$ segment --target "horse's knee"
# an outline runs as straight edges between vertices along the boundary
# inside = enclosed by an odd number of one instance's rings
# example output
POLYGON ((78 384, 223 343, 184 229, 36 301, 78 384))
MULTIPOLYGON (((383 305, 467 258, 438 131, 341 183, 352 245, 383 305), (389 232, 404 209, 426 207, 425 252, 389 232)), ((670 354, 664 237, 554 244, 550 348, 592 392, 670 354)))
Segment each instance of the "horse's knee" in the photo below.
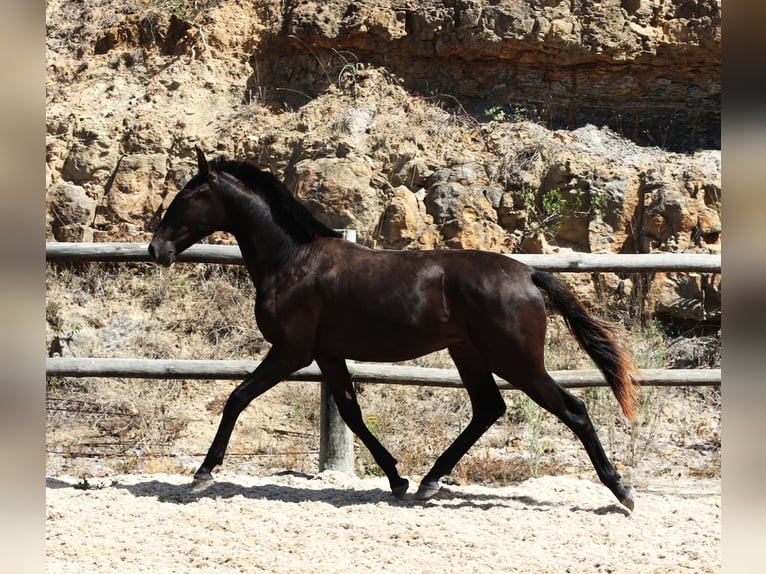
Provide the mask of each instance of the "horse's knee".
POLYGON ((495 399, 487 401, 475 406, 474 411, 474 416, 486 424, 487 428, 506 413, 506 405, 502 397, 498 397, 495 399))
POLYGON ((236 415, 246 408, 248 404, 252 401, 252 397, 247 388, 242 388, 238 387, 231 392, 224 406, 223 415, 236 415))

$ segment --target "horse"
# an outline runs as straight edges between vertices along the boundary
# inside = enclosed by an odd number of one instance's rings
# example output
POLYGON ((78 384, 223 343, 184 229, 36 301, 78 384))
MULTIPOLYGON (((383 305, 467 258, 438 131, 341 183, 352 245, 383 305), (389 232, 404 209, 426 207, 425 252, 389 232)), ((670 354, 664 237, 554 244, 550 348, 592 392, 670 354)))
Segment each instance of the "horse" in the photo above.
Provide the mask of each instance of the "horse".
POLYGON ((580 345, 601 370, 627 419, 635 419, 639 398, 639 384, 631 358, 615 341, 615 326, 592 316, 564 284, 553 276, 504 255, 477 250, 392 250, 368 248, 343 239, 339 233, 316 219, 276 176, 250 162, 219 157, 209 161, 197 146, 197 172, 170 202, 147 248, 152 261, 170 267, 181 252, 213 232, 224 231, 235 237, 256 292, 255 317, 261 333, 271 345, 262 362, 232 391, 225 404, 215 437, 192 482, 196 487, 212 484, 214 467, 221 465, 238 416, 255 398, 315 360, 345 422, 366 447, 386 476, 393 496, 404 497, 410 483, 397 472, 397 461, 365 425, 346 360, 388 362, 404 361, 446 348, 458 371, 472 405, 472 419, 421 480, 415 498, 426 501, 438 492, 441 478, 449 473, 468 450, 507 409, 493 375, 503 378, 562 421, 580 439, 602 483, 632 512, 635 496, 605 454, 583 401, 556 383, 544 367, 544 348, 547 319, 544 290, 580 345))

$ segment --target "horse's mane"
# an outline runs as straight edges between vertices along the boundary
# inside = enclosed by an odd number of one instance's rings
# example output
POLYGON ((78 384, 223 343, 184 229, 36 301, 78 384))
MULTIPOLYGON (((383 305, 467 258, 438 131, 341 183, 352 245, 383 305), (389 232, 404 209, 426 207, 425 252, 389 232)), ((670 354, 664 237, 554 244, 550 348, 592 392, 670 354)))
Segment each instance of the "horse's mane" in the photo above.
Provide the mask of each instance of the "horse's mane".
POLYGON ((269 172, 261 170, 252 162, 230 160, 224 157, 220 157, 210 162, 211 168, 225 172, 235 177, 255 193, 259 193, 269 206, 275 221, 299 243, 305 243, 320 237, 342 237, 341 233, 330 228, 317 219, 290 191, 276 176, 269 172))

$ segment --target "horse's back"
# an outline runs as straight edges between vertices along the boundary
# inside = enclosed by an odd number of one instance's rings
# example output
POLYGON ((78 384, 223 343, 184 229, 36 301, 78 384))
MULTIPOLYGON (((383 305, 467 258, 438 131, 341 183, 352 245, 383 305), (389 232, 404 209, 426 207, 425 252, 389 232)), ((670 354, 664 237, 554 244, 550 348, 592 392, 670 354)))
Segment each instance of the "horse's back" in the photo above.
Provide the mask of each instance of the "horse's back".
POLYGON ((333 279, 340 277, 350 284, 364 285, 374 292, 409 292, 430 288, 437 284, 442 289, 450 288, 457 294, 468 296, 490 296, 493 292, 500 295, 522 298, 539 295, 539 291, 531 280, 531 268, 522 262, 502 254, 477 250, 418 250, 404 251, 371 249, 341 240, 323 240, 330 254, 330 261, 323 265, 321 273, 327 273, 333 279))
POLYGON ((331 264, 323 266, 325 287, 341 298, 340 303, 353 306, 377 305, 383 318, 398 308, 415 317, 421 316, 444 322, 452 322, 456 319, 466 320, 477 313, 483 315, 490 313, 502 315, 517 313, 523 308, 530 307, 536 310, 543 308, 543 301, 539 290, 531 280, 531 267, 502 254, 476 250, 430 250, 414 251, 374 250, 336 240, 330 240, 338 249, 331 264))

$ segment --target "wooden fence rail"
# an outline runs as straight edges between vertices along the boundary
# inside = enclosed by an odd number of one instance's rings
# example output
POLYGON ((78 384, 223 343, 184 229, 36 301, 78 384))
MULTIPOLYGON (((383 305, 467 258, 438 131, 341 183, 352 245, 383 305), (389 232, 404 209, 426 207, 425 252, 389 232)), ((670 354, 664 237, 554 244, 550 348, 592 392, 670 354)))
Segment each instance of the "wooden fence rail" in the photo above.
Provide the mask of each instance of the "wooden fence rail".
MULTIPOLYGON (((48 376, 71 377, 112 377, 158 379, 184 379, 239 380, 254 370, 260 362, 245 360, 191 360, 112 358, 64 358, 55 357, 46 359, 46 372, 48 376)), ((349 371, 355 383, 375 383, 460 388, 462 384, 457 370, 371 363, 348 362, 349 371)), ((640 373, 640 382, 647 386, 719 386, 721 382, 721 369, 643 369, 640 373)), ((550 371, 551 376, 564 387, 573 388, 607 386, 600 370, 578 370, 550 371)), ((321 372, 313 362, 310 366, 295 372, 287 379, 297 381, 321 381, 321 372)), ((513 389, 512 384, 498 378, 498 387, 502 389, 513 389)))
MULTIPOLYGON (((46 375, 63 377, 106 377, 180 379, 241 379, 258 365, 257 361, 227 361, 82 358, 54 358, 46 358, 46 375)), ((513 254, 513 258, 539 269, 554 272, 688 272, 721 273, 721 255, 689 254, 629 254, 623 255, 570 253, 559 255, 541 255, 513 254)), ((461 382, 456 370, 349 362, 349 370, 354 382, 450 387, 461 387, 461 382)), ((48 242, 46 246, 46 260, 53 262, 138 262, 150 260, 147 243, 66 243, 48 242)), ((320 438, 320 469, 330 468, 347 472, 353 472, 353 440, 323 384, 320 438)), ((670 370, 666 369, 650 369, 641 371, 642 384, 650 386, 721 386, 721 369, 670 370)), ((230 264, 243 264, 239 246, 196 244, 177 257, 179 262, 230 264)), ((607 385, 598 370, 574 371, 552 371, 551 376, 564 387, 572 388, 602 386, 607 385)), ((289 380, 321 381, 321 374, 316 364, 292 374, 289 380)), ((498 379, 499 389, 513 389, 508 382, 498 379)))
MULTIPOLYGON (((538 269, 554 272, 695 272, 721 273, 721 256, 705 254, 613 254, 569 253, 552 255, 514 254, 509 256, 538 269)), ((84 262, 88 261, 123 262, 150 261, 147 243, 68 243, 48 242, 46 246, 46 260, 54 262, 84 262)), ((179 262, 237 264, 243 263, 239 247, 235 245, 218 245, 196 244, 177 257, 179 262)))

